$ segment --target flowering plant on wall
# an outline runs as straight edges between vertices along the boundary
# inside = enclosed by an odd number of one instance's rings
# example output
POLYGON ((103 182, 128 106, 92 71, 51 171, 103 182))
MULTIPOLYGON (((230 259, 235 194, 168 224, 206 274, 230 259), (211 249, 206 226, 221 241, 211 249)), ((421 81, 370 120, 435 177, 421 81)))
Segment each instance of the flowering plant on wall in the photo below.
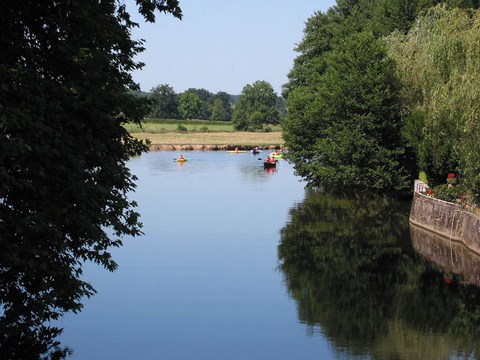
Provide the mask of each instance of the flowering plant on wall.
POLYGON ((449 173, 447 176, 447 177, 446 181, 449 186, 452 186, 457 184, 457 178, 456 178, 454 173, 449 173))
POLYGON ((466 192, 465 188, 462 183, 454 186, 452 185, 442 184, 434 187, 435 198, 441 200, 445 201, 459 204, 464 206, 466 199, 466 192))

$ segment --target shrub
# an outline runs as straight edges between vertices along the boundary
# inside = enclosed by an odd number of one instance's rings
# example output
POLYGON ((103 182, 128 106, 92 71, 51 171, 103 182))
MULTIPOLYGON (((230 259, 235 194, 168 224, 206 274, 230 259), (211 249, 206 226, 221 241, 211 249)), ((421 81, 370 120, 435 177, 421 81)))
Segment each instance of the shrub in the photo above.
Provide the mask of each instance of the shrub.
POLYGON ((433 190, 435 198, 449 202, 460 203, 464 201, 466 190, 464 186, 460 184, 460 185, 453 186, 449 187, 446 183, 441 185, 435 186, 433 190))
POLYGON ((185 125, 179 124, 177 126, 177 131, 183 133, 187 132, 188 131, 187 127, 183 126, 185 125))

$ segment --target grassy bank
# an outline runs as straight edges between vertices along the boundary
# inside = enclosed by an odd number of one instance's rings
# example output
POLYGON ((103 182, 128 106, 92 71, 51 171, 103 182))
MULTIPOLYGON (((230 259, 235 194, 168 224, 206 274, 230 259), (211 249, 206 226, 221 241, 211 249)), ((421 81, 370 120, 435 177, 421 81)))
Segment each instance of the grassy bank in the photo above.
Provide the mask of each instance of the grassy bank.
POLYGON ((190 121, 186 121, 147 119, 141 128, 137 125, 129 124, 125 125, 126 129, 135 137, 141 139, 149 139, 152 145, 214 145, 251 146, 281 146, 283 142, 280 126, 271 127, 272 131, 264 132, 241 132, 235 131, 231 122, 222 122, 200 121, 194 120, 190 121))
POLYGON ((128 131, 132 133, 146 133, 157 134, 177 132, 234 132, 233 124, 230 122, 218 122, 202 120, 175 120, 153 119, 146 119, 142 126, 134 124, 126 124, 125 126, 128 131))

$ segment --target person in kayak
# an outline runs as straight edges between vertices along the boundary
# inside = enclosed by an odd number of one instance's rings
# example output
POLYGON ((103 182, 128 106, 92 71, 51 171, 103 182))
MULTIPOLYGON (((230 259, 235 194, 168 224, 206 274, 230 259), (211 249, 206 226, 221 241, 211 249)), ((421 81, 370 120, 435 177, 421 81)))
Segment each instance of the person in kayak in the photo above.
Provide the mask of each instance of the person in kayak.
POLYGON ((270 156, 267 156, 265 160, 265 162, 271 164, 273 164, 277 161, 273 158, 270 158, 270 156))

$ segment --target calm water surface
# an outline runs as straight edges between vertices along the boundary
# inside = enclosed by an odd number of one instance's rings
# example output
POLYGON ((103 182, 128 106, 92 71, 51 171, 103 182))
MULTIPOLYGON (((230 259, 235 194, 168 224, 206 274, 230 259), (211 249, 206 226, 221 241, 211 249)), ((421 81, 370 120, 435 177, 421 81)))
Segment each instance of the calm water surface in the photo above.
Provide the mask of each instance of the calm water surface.
MULTIPOLYGON (((408 228, 409 204, 383 200, 370 201, 356 198, 340 198, 304 190, 304 184, 295 177, 291 166, 283 160, 274 172, 266 172, 256 155, 220 152, 188 152, 184 154, 189 160, 183 166, 174 161, 179 152, 153 152, 131 161, 130 168, 138 177, 138 189, 132 196, 139 204, 145 235, 137 239, 126 239, 123 247, 113 251, 120 268, 115 273, 109 273, 93 265, 87 266, 86 277, 99 292, 87 301, 81 314, 65 316, 60 325, 66 329, 60 341, 74 350, 73 359, 422 359, 475 359, 479 352, 478 288, 456 279, 452 282, 445 280, 454 270, 442 270, 431 261, 451 254, 444 250, 428 253, 432 248, 441 249, 436 244, 425 246, 424 235, 408 228)), ((456 257, 456 264, 467 262, 456 257)))
POLYGON ((295 301, 288 296, 278 266, 277 248, 280 230, 289 218, 288 210, 304 198, 304 185, 295 177, 289 164, 281 161, 275 172, 266 172, 257 157, 249 153, 233 154, 222 152, 188 152, 184 154, 190 160, 182 165, 172 160, 181 154, 174 152, 153 152, 131 161, 130 169, 139 178, 137 191, 132 196, 139 204, 145 234, 142 238, 125 240, 123 247, 113 252, 120 268, 115 272, 109 273, 95 266, 88 266, 86 276, 99 292, 86 302, 82 314, 66 316, 62 324, 66 328, 61 343, 74 349, 73 359, 238 359, 299 358, 316 358, 330 355, 329 344, 321 338, 306 336, 306 327, 298 322, 295 301))

